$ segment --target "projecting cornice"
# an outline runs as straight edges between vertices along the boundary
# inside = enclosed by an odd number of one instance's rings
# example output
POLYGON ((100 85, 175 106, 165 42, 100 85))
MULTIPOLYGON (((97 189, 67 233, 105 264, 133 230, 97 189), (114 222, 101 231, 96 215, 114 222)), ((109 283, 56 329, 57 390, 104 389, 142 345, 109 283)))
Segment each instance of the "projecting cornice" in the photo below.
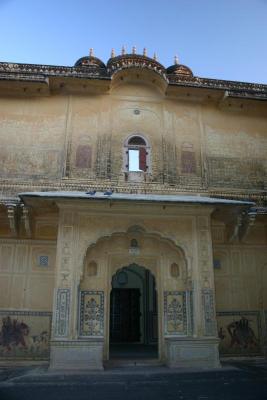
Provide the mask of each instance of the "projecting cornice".
POLYGON ((223 97, 253 100, 267 100, 267 85, 234 81, 211 79, 194 76, 192 72, 188 67, 181 64, 176 64, 170 67, 166 68, 156 60, 143 55, 130 54, 126 54, 116 57, 110 58, 108 62, 107 66, 100 60, 95 57, 82 57, 73 67, 32 64, 25 64, 0 62, 0 79, 1 87, 17 85, 19 90, 26 92, 25 85, 27 84, 35 88, 37 94, 45 94, 50 91, 55 91, 55 81, 59 89, 67 84, 71 84, 75 81, 79 80, 83 88, 92 85, 94 81, 98 81, 100 85, 102 80, 103 90, 109 90, 113 78, 120 70, 130 74, 132 69, 152 71, 163 79, 169 89, 177 87, 184 88, 191 88, 221 91, 223 97))

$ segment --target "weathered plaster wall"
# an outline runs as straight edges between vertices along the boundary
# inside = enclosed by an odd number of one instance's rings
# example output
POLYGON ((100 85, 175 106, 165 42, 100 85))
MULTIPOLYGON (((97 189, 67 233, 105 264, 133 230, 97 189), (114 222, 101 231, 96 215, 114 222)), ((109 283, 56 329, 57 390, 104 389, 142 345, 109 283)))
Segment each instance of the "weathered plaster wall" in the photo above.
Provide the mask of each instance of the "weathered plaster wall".
POLYGON ((54 283, 55 269, 55 259, 56 247, 55 243, 44 241, 28 241, 10 239, 12 240, 0 240, 0 305, 1 309, 6 309, 46 311, 52 311, 54 283))
POLYGON ((64 97, 53 97, 49 98, 0 98, 0 136, 1 140, 0 161, 0 177, 6 179, 16 179, 25 180, 33 179, 52 180, 59 179, 62 175, 62 171, 64 163, 65 151, 66 119, 68 115, 68 98, 64 97))
POLYGON ((213 107, 207 108, 203 108, 203 123, 204 127, 209 180, 209 185, 217 187, 231 187, 236 189, 240 188, 257 189, 262 189, 266 188, 266 177, 267 165, 266 156, 267 146, 266 123, 266 117, 257 115, 249 114, 243 110, 239 111, 219 110, 213 107))
POLYGON ((266 246, 240 245, 216 245, 214 248, 214 259, 219 261, 215 267, 216 306, 217 311, 227 311, 234 310, 239 311, 248 310, 252 311, 257 310, 267 309, 267 281, 266 276, 267 254, 266 246))
POLYGON ((63 177, 72 178, 62 181, 63 186, 68 183, 74 185, 108 183, 112 186, 121 185, 126 187, 130 184, 125 182, 123 154, 123 146, 127 137, 132 134, 141 134, 145 136, 151 148, 150 159, 151 174, 147 174, 145 183, 140 186, 164 190, 170 185, 180 189, 185 188, 198 191, 207 187, 222 189, 264 189, 266 185, 266 162, 265 157, 267 145, 266 128, 266 118, 262 110, 256 113, 255 109, 223 107, 211 102, 202 103, 194 100, 165 97, 157 89, 150 86, 126 83, 114 88, 109 94, 67 95, 34 98, 0 98, 0 136, 1 140, 0 179, 9 179, 9 185, 16 180, 22 180, 27 190, 36 184, 52 186, 58 184, 63 177))

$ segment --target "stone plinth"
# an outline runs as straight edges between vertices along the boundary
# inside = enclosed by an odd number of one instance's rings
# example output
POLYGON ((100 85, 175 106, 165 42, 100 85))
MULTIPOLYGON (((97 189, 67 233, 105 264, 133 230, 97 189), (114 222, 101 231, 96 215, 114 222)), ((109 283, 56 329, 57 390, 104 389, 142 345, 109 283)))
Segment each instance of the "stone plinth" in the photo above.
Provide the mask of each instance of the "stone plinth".
POLYGON ((219 368, 220 366, 218 347, 219 340, 216 338, 165 338, 166 346, 166 354, 167 358, 166 363, 170 368, 179 368, 177 367, 186 368, 219 368))
POLYGON ((55 370, 103 370, 103 339, 91 339, 89 340, 71 340, 51 341, 50 369, 55 370))

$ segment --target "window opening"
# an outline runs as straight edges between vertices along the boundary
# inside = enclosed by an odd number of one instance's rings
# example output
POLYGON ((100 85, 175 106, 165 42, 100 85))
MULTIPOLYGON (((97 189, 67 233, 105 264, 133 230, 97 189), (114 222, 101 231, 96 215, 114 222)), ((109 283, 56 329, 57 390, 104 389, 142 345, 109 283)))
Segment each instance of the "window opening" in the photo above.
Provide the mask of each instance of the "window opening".
POLYGON ((148 167, 147 166, 147 154, 146 146, 147 146, 145 141, 142 137, 136 136, 133 137, 128 140, 128 163, 127 167, 129 172, 138 172, 142 171, 146 172, 148 167))
POLYGON ((139 154, 139 150, 131 149, 130 148, 128 152, 129 160, 129 171, 140 171, 139 166, 139 158, 140 158, 139 154))

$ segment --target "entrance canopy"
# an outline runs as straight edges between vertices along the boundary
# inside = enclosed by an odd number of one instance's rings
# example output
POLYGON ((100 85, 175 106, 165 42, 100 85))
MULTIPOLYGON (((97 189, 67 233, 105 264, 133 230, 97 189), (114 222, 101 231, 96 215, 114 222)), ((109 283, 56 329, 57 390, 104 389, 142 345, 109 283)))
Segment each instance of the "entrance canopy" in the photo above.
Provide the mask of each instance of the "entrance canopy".
POLYGON ((62 206, 68 206, 85 210, 103 210, 114 215, 117 213, 124 212, 127 208, 127 212, 136 215, 147 215, 147 213, 151 213, 155 215, 169 216, 187 212, 197 214, 201 210, 212 214, 213 218, 231 225, 231 230, 239 231, 242 224, 242 230, 246 230, 250 220, 250 214, 254 212, 252 209, 255 204, 253 202, 228 199, 224 198, 215 198, 198 195, 179 195, 119 193, 108 190, 103 192, 91 190, 87 192, 75 191, 62 191, 30 192, 20 193, 19 196, 26 207, 28 206, 32 209, 38 210, 38 214, 43 212, 40 210, 49 210, 54 213, 62 206), (240 225, 240 217, 243 223, 240 225))
POLYGON ((25 204, 31 199, 35 198, 50 199, 75 199, 91 201, 97 200, 100 201, 126 201, 141 202, 172 203, 176 204, 180 203, 187 204, 196 204, 219 205, 229 205, 251 207, 255 204, 253 202, 233 200, 222 198, 215 198, 196 195, 198 196, 190 195, 173 195, 151 194, 142 194, 120 193, 110 191, 102 192, 92 191, 86 192, 72 191, 30 192, 20 193, 19 196, 25 204))

